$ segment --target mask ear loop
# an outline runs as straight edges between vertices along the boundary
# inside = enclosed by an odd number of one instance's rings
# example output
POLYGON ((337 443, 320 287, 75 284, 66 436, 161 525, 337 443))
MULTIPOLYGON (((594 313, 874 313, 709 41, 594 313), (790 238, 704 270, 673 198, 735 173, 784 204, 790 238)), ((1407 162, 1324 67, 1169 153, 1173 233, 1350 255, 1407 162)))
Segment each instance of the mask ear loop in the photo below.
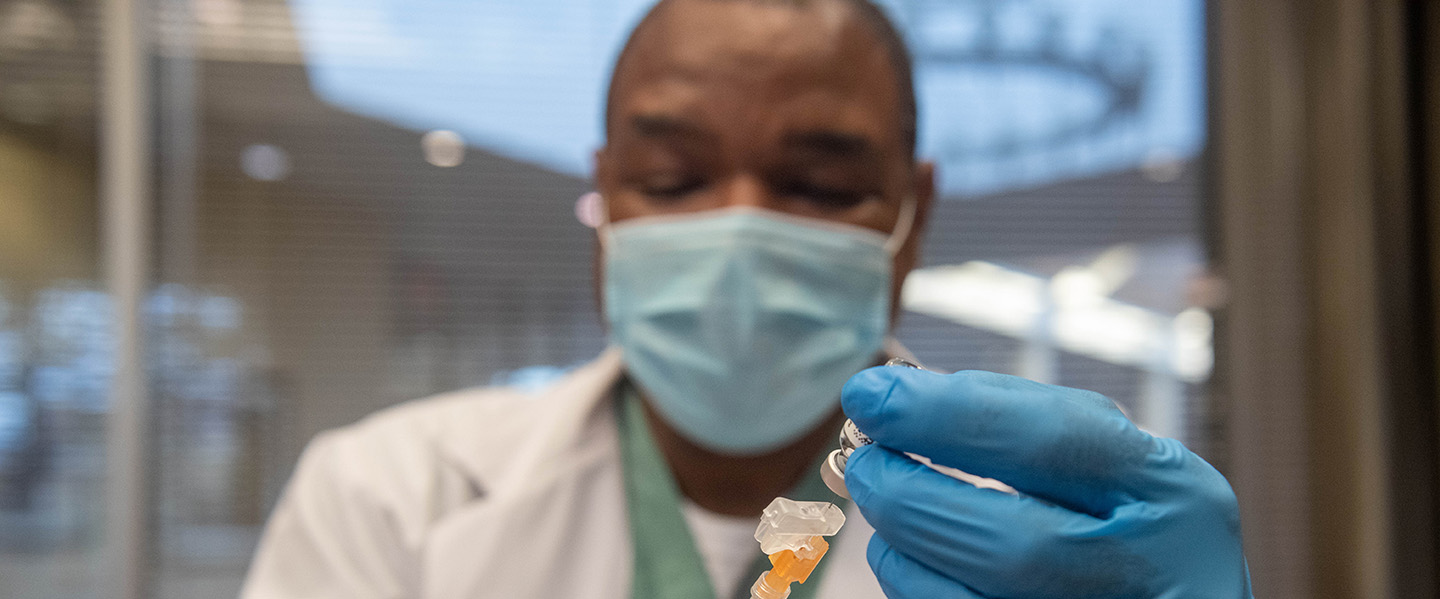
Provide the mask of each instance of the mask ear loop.
POLYGON ((903 201, 900 216, 894 228, 883 249, 892 257, 896 255, 907 240, 911 232, 915 218, 918 202, 914 195, 907 195, 903 201))

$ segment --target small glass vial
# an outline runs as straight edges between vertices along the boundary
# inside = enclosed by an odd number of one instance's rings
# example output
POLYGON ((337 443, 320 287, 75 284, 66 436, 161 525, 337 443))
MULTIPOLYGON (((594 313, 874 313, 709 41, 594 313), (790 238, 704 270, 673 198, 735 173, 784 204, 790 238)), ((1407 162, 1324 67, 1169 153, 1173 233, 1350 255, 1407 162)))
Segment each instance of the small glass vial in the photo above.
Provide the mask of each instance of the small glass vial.
MULTIPOLYGON (((845 467, 851 454, 859 447, 874 443, 870 437, 858 429, 852 420, 847 419, 843 425, 839 435, 840 449, 831 452, 821 470, 822 480, 831 491, 849 500, 850 496, 844 484, 845 467)), ((884 366, 893 366, 922 369, 920 366, 904 358, 893 357, 884 366)))
MULTIPOLYGON (((846 419, 839 436, 840 448, 830 453, 821 469, 822 480, 831 491, 847 499, 851 498, 845 485, 845 467, 851 454, 861 446, 873 444, 873 440, 856 426, 851 420, 846 419)), ((910 453, 905 454, 911 458, 936 471, 979 488, 991 489, 1011 494, 1017 494, 1016 490, 1003 482, 970 474, 955 468, 934 464, 928 458, 910 453)), ((895 357, 890 360, 884 365, 924 370, 922 367, 904 358, 895 357)))

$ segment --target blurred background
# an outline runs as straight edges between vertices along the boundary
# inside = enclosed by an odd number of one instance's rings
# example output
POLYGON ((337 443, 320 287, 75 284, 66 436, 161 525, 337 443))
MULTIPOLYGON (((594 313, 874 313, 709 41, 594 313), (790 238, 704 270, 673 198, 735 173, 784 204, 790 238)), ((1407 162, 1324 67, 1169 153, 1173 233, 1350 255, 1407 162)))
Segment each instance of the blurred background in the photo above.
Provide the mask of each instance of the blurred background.
MULTIPOLYGON (((307 439, 389 405, 447 390, 486 384, 537 385, 597 355, 605 344, 591 291, 592 232, 576 217, 576 199, 589 190, 589 154, 600 144, 603 89, 620 42, 651 0, 0 0, 0 597, 234 597, 265 519, 307 439)), ((938 162, 942 184, 920 268, 906 284, 899 338, 934 370, 987 369, 1103 392, 1151 432, 1181 439, 1228 474, 1240 494, 1257 597, 1436 596, 1437 448, 1434 305, 1437 156, 1437 9, 1396 0, 884 0, 915 54, 922 155, 938 162)))

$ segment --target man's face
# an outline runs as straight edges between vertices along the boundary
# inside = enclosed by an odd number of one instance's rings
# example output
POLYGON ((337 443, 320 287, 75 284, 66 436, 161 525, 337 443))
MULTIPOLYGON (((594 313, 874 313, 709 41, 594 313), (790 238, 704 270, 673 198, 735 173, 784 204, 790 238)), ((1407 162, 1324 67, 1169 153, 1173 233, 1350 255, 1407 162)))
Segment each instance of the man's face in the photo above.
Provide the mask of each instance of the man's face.
POLYGON ((890 57, 876 35, 841 2, 816 2, 802 8, 758 3, 681 0, 666 7, 639 33, 613 84, 607 145, 596 154, 596 178, 612 221, 745 205, 860 226, 889 233, 898 221, 903 201, 912 195, 917 202, 915 229, 895 259, 893 300, 904 277, 915 263, 917 244, 933 193, 933 167, 913 162, 902 127, 900 91, 890 57))

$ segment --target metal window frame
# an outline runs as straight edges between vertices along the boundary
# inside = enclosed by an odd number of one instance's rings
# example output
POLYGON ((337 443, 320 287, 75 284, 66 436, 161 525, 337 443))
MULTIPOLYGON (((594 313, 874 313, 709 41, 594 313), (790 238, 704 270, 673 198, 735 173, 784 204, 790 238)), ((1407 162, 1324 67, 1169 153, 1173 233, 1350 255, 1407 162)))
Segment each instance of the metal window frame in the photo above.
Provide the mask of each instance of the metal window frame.
POLYGON ((118 599, 141 599, 150 595, 151 486, 148 466, 151 452, 149 431, 151 394, 145 363, 143 304, 149 287, 153 250, 151 239, 153 174, 152 113, 148 4, 143 0, 103 0, 102 7, 100 148, 100 189, 103 268, 114 311, 114 343, 115 369, 110 391, 106 446, 107 468, 102 590, 118 599))

